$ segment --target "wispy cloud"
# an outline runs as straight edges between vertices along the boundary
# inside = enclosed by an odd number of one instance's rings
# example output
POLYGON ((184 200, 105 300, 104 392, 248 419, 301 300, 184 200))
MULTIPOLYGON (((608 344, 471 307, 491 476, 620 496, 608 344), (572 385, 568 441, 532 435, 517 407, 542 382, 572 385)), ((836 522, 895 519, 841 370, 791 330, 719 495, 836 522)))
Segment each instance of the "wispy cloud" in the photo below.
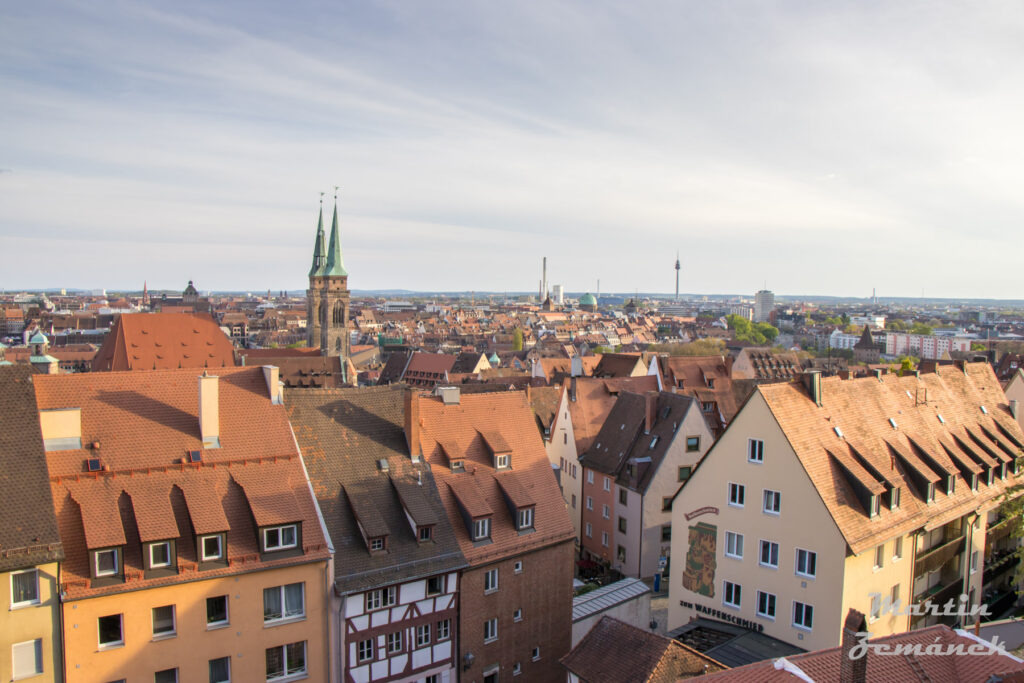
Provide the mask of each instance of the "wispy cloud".
POLYGON ((826 5, 674 2, 374 3, 158 3, 121 1, 7 4, 0 12, 0 166, 17 172, 0 174, 0 249, 18 254, 0 276, 0 286, 131 286, 144 280, 170 288, 189 278, 208 288, 301 288, 312 242, 317 192, 340 184, 344 242, 353 287, 533 289, 538 256, 547 254, 555 278, 570 289, 639 290, 670 290, 675 249, 683 252, 683 290, 751 292, 765 282, 779 292, 909 294, 1015 297, 1013 250, 999 248, 1024 215, 1019 186, 1024 138, 1020 125, 1024 9, 1013 3, 830 3, 826 5))

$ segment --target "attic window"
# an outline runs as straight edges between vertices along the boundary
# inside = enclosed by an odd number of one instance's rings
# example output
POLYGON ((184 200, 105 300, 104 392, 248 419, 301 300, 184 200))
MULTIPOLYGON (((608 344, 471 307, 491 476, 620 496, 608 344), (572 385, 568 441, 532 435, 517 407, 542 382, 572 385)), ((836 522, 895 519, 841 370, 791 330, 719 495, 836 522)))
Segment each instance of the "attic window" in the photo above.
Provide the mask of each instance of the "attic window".
POLYGON ((534 507, 524 507, 517 510, 517 529, 521 531, 533 528, 534 524, 534 507))
POLYGON ((869 516, 873 518, 874 517, 878 516, 880 509, 880 499, 878 495, 872 495, 870 499, 870 507, 869 516))
POLYGON ((937 417, 938 419, 941 424, 945 424, 945 421, 942 415, 941 414, 937 414, 937 417))
POLYGON ((953 495, 955 491, 955 477, 952 475, 947 475, 946 486, 946 495, 949 496, 953 495))
POLYGON ((450 466, 451 472, 460 472, 464 471, 464 460, 461 459, 451 460, 450 466))
POLYGON ((900 505, 901 489, 897 487, 893 487, 890 492, 890 510, 894 510, 898 509, 900 505))
POLYGON ((663 419, 667 418, 671 411, 671 407, 670 406, 666 406, 662 411, 661 419, 663 419))
POLYGON ((298 546, 298 526, 295 524, 264 528, 263 531, 264 551, 268 552, 282 550, 298 546))
POLYGON ((840 439, 844 439, 844 435, 841 429, 837 426, 833 427, 835 433, 840 439))
POLYGON ((935 496, 935 487, 934 483, 928 482, 926 490, 926 503, 930 503, 934 502, 935 496))
POLYGON ((495 454, 495 468, 500 470, 509 468, 510 458, 510 454, 495 454))
POLYGON ((987 409, 983 404, 982 406, 981 404, 980 409, 982 413, 987 415, 988 413, 987 409))
POLYGON ((898 426, 896 422, 893 418, 889 418, 888 421, 890 425, 894 430, 898 429, 898 426))
POLYGON ((490 523, 491 521, 489 517, 474 520, 472 524, 473 540, 478 541, 485 540, 490 538, 490 523))
POLYGON ((383 552, 386 548, 386 539, 385 535, 380 537, 376 537, 369 539, 369 550, 372 552, 383 552))
POLYGON ((93 556, 94 577, 101 577, 117 575, 119 572, 119 549, 115 548, 94 551, 93 556))
POLYGON ((187 455, 188 463, 202 463, 202 456, 200 450, 189 450, 187 455))
POLYGON ((428 525, 418 527, 417 532, 417 536, 419 543, 428 542, 432 540, 432 526, 428 525))
POLYGON ((99 458, 91 458, 86 460, 87 472, 97 472, 102 470, 102 466, 101 462, 99 458))

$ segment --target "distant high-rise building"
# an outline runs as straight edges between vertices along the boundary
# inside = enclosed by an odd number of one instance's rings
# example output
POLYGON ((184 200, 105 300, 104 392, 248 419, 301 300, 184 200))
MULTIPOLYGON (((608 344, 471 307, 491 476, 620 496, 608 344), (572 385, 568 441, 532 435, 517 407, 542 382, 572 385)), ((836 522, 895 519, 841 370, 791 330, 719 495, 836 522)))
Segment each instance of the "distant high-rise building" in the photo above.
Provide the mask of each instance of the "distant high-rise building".
POLYGON ((755 296, 754 318, 755 322, 768 322, 771 313, 775 304, 773 292, 766 289, 764 289, 757 292, 755 296))
POLYGON ((552 285, 552 297, 554 301, 557 305, 564 305, 564 286, 560 284, 552 285))

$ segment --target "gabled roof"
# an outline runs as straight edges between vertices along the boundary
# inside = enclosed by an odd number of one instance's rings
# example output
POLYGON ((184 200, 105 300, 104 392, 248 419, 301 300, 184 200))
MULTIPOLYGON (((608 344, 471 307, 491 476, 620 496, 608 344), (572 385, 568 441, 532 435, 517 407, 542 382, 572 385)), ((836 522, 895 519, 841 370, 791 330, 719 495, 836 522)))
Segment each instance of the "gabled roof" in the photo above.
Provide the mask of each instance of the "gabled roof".
POLYGON ((979 363, 960 367, 946 366, 939 373, 842 380, 837 377, 821 379, 821 407, 812 402, 802 385, 795 383, 763 385, 758 388, 852 551, 857 554, 888 539, 921 528, 931 529, 997 498, 1018 480, 1008 469, 1006 481, 996 476, 991 487, 984 476, 975 494, 963 474, 977 470, 964 462, 986 469, 1009 461, 1014 439, 1024 443, 1024 434, 1009 414, 1006 399, 989 364, 979 363), (875 492, 903 481, 909 495, 901 495, 899 509, 891 510, 884 504, 876 517, 870 518, 855 488, 863 485, 875 492), (937 483, 934 502, 926 503, 924 486, 937 483), (950 476, 957 480, 953 494, 948 496, 944 482, 950 476))
POLYGON ((672 639, 636 627, 606 615, 601 618, 572 650, 560 660, 569 672, 579 677, 581 683, 619 683, 626 681, 641 683, 673 683, 680 680, 725 670, 724 665, 672 639))
POLYGON ((135 372, 35 376, 39 410, 80 408, 84 449, 53 451, 47 454, 52 498, 67 558, 63 566, 65 589, 73 599, 327 559, 329 552, 283 407, 271 403, 262 368, 224 368, 218 371, 221 449, 202 449, 198 425, 198 372, 194 369, 135 372), (301 522, 303 555, 279 559, 259 554, 257 526, 301 522), (90 580, 89 550, 124 545, 124 583, 105 585, 90 580), (178 574, 147 579, 143 572, 143 542, 176 539, 178 574), (194 533, 227 533, 227 566, 213 569, 199 568, 194 533), (100 472, 85 472, 85 459, 98 457, 104 467, 100 472), (201 452, 201 462, 187 462, 185 456, 191 449, 201 452))
POLYGON ((431 469, 411 463, 404 433, 403 386, 354 389, 285 389, 285 402, 316 497, 335 548, 335 590, 343 594, 462 568, 466 564, 447 518, 431 469), (373 508, 360 519, 375 516, 386 528, 388 553, 370 554, 358 531, 355 514, 346 493, 358 490, 358 506, 373 508), (432 542, 419 543, 407 519, 405 509, 418 525, 434 525, 432 542))
POLYGON ((573 528, 524 392, 462 394, 458 404, 445 405, 439 397, 417 396, 420 421, 420 440, 425 458, 438 482, 449 520, 464 554, 471 564, 517 555, 552 544, 571 542, 574 536, 573 528), (509 472, 495 470, 491 450, 484 440, 483 433, 490 434, 492 439, 500 438, 510 450, 510 467, 515 476, 517 488, 523 489, 535 505, 534 532, 521 535, 509 510, 499 480, 509 472), (472 542, 460 506, 471 516, 491 514, 491 543, 479 545, 472 542), (465 472, 450 472, 441 444, 442 439, 447 445, 453 442, 465 458, 465 472))
POLYGON ((144 370, 188 368, 217 368, 235 366, 232 342, 209 316, 200 314, 168 313, 126 313, 119 316, 93 360, 92 371, 144 370))
MULTIPOLYGON (((988 683, 991 675, 1024 671, 1024 665, 1018 657, 993 651, 989 643, 963 630, 953 630, 946 626, 939 625, 869 640, 872 646, 867 649, 867 681, 915 681, 935 683, 988 683), (934 655, 928 647, 938 648, 934 655)), ((707 676, 708 683, 839 683, 843 653, 840 646, 772 660, 766 660, 707 676)))
POLYGON ((63 559, 63 552, 54 511, 33 383, 35 378, 30 366, 0 366, 0 411, 3 427, 0 431, 0 572, 63 559))
MULTIPOLYGON (((577 454, 581 455, 590 448, 620 394, 626 392, 641 393, 658 390, 657 378, 653 376, 640 376, 625 378, 576 378, 576 401, 568 401, 570 417, 572 422, 577 454)), ((571 382, 566 382, 565 390, 570 391, 571 382)))

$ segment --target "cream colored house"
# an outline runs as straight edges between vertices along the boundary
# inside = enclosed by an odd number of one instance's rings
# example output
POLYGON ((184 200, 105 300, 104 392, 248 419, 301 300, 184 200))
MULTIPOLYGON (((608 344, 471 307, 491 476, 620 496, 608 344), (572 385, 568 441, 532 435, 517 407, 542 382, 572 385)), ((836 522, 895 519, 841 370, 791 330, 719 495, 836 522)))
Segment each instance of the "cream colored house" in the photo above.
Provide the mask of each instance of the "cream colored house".
POLYGON ((1004 391, 1009 402, 1011 414, 1024 430, 1024 412, 1021 411, 1021 406, 1024 405, 1024 370, 1019 369, 1005 385, 1004 391))
MULTIPOLYGON (((990 366, 984 363, 941 367, 939 373, 844 380, 809 373, 804 383, 760 385, 672 503, 673 536, 668 627, 673 630, 697 616, 740 625, 810 650, 839 645, 844 615, 852 608, 867 614, 871 633, 881 635, 937 623, 941 617, 900 613, 951 600, 975 608, 991 602, 997 610, 1009 605, 1007 547, 1013 544, 996 512, 1001 494, 1018 481, 1018 461, 1024 438, 990 366)), ((973 624, 974 618, 949 616, 942 623, 973 624)))

